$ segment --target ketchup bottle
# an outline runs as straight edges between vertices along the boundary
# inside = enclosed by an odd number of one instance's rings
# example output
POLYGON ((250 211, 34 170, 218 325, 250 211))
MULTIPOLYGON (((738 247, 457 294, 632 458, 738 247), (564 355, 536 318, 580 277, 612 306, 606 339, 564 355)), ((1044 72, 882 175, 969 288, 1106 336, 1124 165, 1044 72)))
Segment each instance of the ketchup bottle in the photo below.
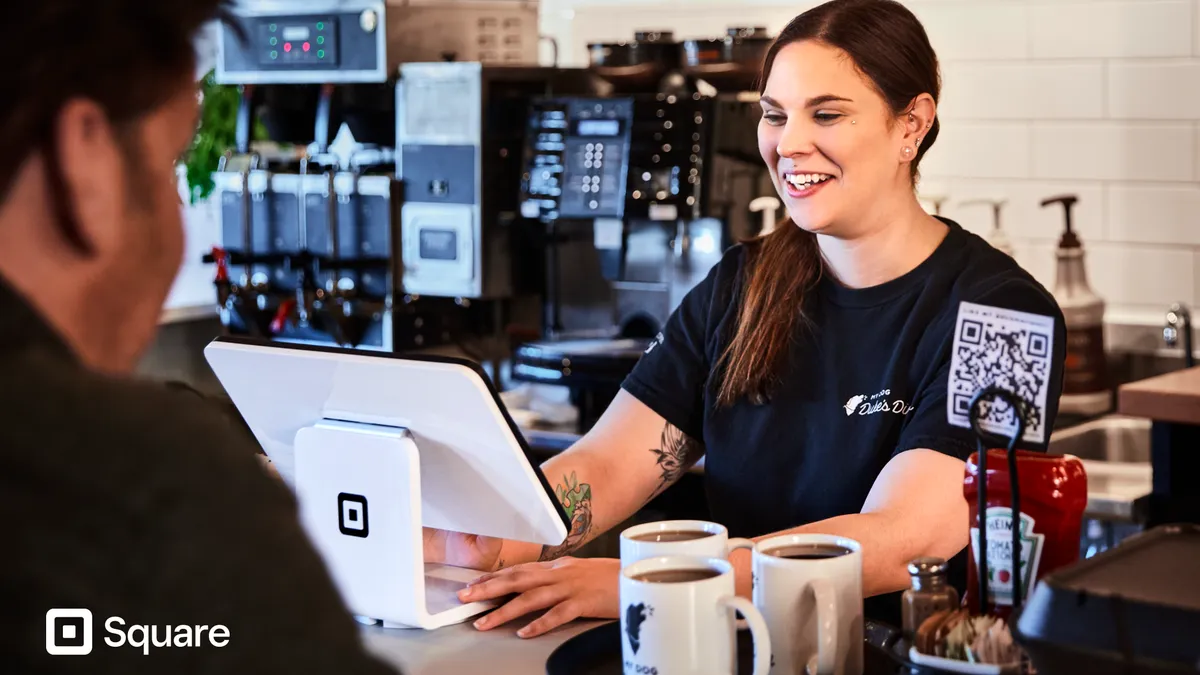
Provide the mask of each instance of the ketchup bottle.
MULTIPOLYGON (((968 582, 964 602, 971 615, 991 614, 1008 622, 1014 610, 1022 606, 1030 591, 1043 576, 1078 560, 1082 515, 1087 505, 1087 477, 1079 458, 1016 450, 1017 443, 1023 438, 1031 404, 1013 392, 994 385, 977 392, 970 403, 969 422, 978 439, 979 450, 967 459, 963 490, 969 506, 969 545, 968 582), (1006 404, 1016 427, 1005 449, 996 449, 983 428, 984 399, 993 397, 1006 404)), ((1002 412, 1004 408, 991 408, 991 412, 1002 412)))
MULTIPOLYGON (((1077 457, 1013 450, 1016 454, 1020 517, 1019 522, 1021 546, 1021 602, 1026 599, 1035 583, 1048 573, 1076 562, 1079 555, 1082 516, 1087 503, 1087 477, 1082 463, 1077 457)), ((978 555, 978 520, 979 453, 973 453, 967 461, 964 480, 964 493, 970 508, 970 550, 965 603, 972 615, 989 614, 1008 621, 1013 608, 1012 499, 1008 450, 991 448, 986 455, 986 533, 988 579, 986 600, 981 604, 977 565, 978 555)))

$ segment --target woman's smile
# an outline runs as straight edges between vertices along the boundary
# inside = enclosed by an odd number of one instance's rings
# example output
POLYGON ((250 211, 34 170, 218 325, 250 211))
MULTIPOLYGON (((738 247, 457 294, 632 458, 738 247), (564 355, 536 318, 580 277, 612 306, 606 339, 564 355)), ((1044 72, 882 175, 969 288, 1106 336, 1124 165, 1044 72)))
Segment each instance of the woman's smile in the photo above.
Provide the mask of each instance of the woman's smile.
POLYGON ((782 172, 782 180, 787 196, 796 199, 806 199, 814 195, 827 185, 833 182, 834 178, 831 174, 816 172, 800 172, 795 170, 782 172))

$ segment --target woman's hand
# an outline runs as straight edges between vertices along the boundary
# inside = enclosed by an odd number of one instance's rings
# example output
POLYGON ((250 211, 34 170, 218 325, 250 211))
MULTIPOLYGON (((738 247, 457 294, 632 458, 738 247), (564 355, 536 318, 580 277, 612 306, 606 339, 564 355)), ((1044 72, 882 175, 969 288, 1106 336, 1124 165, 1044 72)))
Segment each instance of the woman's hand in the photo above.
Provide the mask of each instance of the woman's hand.
POLYGON ((496 569, 504 539, 466 534, 423 527, 423 540, 424 558, 426 562, 443 564, 477 570, 492 570, 496 569))
POLYGON ((517 632, 518 637, 529 638, 541 635, 561 625, 581 617, 614 619, 619 617, 619 583, 620 561, 615 559, 582 559, 567 557, 553 561, 523 564, 481 576, 458 594, 460 601, 471 602, 494 599, 516 594, 514 598, 478 620, 474 624, 477 629, 488 630, 533 612, 545 609, 549 610, 517 632))

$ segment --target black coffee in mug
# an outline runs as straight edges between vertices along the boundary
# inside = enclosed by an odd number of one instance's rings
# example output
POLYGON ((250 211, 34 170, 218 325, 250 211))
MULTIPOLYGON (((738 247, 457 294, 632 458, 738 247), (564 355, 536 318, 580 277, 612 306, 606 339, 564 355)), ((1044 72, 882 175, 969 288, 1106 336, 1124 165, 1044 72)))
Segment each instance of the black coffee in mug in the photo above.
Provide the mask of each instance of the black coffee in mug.
POLYGON ((834 544, 819 543, 811 544, 797 544, 780 547, 766 552, 775 557, 789 559, 821 559, 839 557, 853 553, 852 549, 834 544))
POLYGON ((658 570, 650 571, 631 577, 638 581, 653 583, 683 583, 699 581, 720 576, 721 572, 710 568, 694 568, 692 569, 658 570))
POLYGON ((676 542, 694 540, 712 536, 712 533, 701 530, 666 530, 662 531, 647 532, 629 537, 631 540, 643 542, 676 542))

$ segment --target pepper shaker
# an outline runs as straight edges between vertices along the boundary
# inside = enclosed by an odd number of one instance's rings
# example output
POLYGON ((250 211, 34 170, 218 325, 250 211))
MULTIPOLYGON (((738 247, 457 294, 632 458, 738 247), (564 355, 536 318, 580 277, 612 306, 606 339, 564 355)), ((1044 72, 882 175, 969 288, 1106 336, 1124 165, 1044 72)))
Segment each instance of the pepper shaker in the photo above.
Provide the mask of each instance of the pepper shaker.
POLYGON ((957 590, 947 582, 947 564, 944 559, 933 557, 922 557, 909 562, 908 569, 913 585, 902 594, 902 629, 905 636, 912 643, 916 633, 923 622, 935 613, 944 610, 954 610, 959 608, 960 602, 957 590))

